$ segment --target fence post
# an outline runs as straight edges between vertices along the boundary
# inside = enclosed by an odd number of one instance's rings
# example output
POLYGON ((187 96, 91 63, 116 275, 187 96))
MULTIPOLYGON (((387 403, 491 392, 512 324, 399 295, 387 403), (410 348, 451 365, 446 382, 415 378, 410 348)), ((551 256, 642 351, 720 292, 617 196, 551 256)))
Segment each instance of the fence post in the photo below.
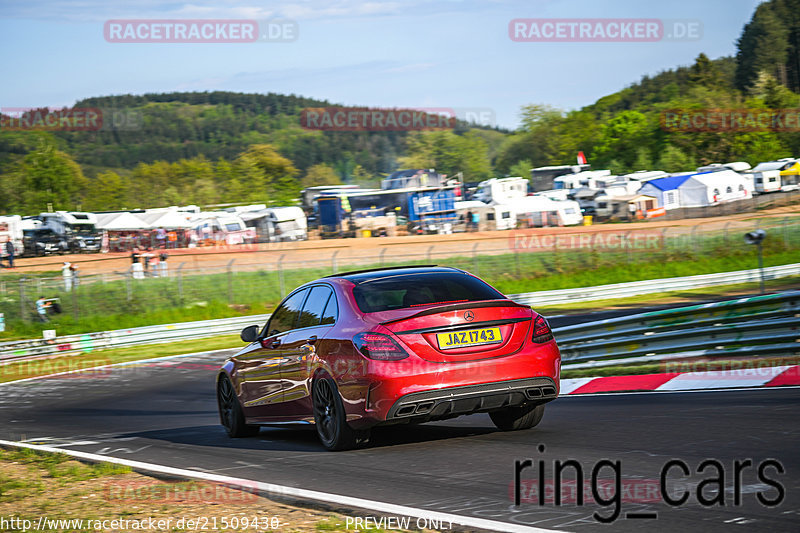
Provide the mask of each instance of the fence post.
POLYGON ((383 248, 385 249, 382 249, 379 255, 380 266, 383 267, 384 265, 384 257, 387 250, 387 248, 383 248))
POLYGON ((282 254, 279 258, 277 264, 279 279, 280 300, 284 297, 285 293, 285 285, 283 269, 282 264, 285 254, 282 254))
POLYGON ((724 247, 727 248, 728 242, 728 228, 732 222, 728 221, 725 225, 723 230, 724 234, 723 243, 724 241, 724 247))
POLYGON ((473 273, 477 276, 479 276, 480 269, 479 268, 478 257, 476 252, 479 244, 477 241, 473 246, 472 249, 472 253, 474 268, 475 272, 473 273))
POLYGON ((431 262, 431 253, 434 247, 434 245, 433 245, 429 247, 426 254, 426 262, 429 263, 431 262))
POLYGON ((127 301, 131 301, 132 300, 132 296, 131 277, 129 276, 125 276, 126 293, 127 301))
MULTIPOLYGON (((79 309, 77 293, 77 287, 73 286, 71 292, 70 290, 71 295, 73 310, 73 315, 75 320, 79 320, 79 309)), ((74 283, 74 278, 73 281, 74 283)))
POLYGON ((788 230, 788 225, 789 217, 785 217, 782 222, 782 230, 785 248, 786 247, 788 250, 789 246, 788 230))
POLYGON ((26 306, 25 301, 26 297, 25 292, 25 278, 20 278, 19 283, 19 288, 20 308, 21 318, 26 324, 29 320, 28 314, 26 311, 26 306))
POLYGON ((183 276, 182 269, 185 263, 181 262, 177 268, 178 280, 178 285, 179 301, 182 305, 184 300, 183 287, 183 276))
POLYGON ((695 255, 698 253, 697 247, 698 245, 697 238, 696 234, 698 226, 696 224, 694 227, 693 225, 691 232, 691 236, 692 248, 695 255))
POLYGON ((232 270, 232 266, 236 259, 234 258, 229 261, 227 265, 227 269, 228 299, 229 304, 233 304, 233 291, 232 274, 233 274, 232 270))
POLYGON ((332 271, 333 275, 338 273, 337 260, 337 256, 339 252, 338 250, 333 253, 331 260, 332 266, 332 271))
POLYGON ((630 230, 625 233, 625 240, 624 240, 626 248, 626 259, 628 263, 632 263, 632 250, 631 241, 630 237, 633 231, 630 230))

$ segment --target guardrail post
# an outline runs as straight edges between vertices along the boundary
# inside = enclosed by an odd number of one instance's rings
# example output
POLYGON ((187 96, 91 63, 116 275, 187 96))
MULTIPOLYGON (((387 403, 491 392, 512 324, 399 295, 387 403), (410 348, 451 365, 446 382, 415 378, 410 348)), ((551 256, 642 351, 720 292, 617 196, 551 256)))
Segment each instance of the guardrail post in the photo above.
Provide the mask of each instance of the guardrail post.
POLYGON ((280 299, 284 298, 285 292, 285 285, 283 269, 282 264, 285 254, 282 254, 279 258, 277 264, 278 273, 279 277, 279 281, 280 299))
POLYGON ((339 252, 338 250, 333 253, 331 260, 332 266, 332 271, 333 275, 338 273, 337 258, 337 256, 339 252))
POLYGON ((478 247, 479 243, 475 242, 472 248, 472 254, 474 269, 474 274, 477 276, 481 275, 478 273, 480 272, 479 268, 478 257, 476 252, 478 247))
POLYGON ((25 301, 26 297, 25 292, 25 277, 19 279, 19 289, 20 307, 21 319, 26 323, 30 320, 27 312, 25 301))
POLYGON ((383 248, 385 249, 382 249, 379 255, 379 263, 382 268, 384 265, 384 257, 387 250, 387 248, 383 248))
POLYGON ((228 300, 229 304, 233 304, 233 293, 232 266, 236 259, 234 258, 229 261, 227 265, 227 274, 228 296, 228 300))

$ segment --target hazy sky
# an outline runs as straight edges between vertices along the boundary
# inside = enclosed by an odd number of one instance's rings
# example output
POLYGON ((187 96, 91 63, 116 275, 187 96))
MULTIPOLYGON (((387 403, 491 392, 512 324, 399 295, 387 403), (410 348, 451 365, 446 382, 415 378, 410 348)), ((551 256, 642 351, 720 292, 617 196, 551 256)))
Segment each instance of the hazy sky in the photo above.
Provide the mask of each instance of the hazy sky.
POLYGON ((84 97, 132 93, 219 90, 264 93, 293 93, 343 104, 388 107, 425 107, 491 110, 500 126, 517 127, 521 105, 542 103, 563 109, 579 108, 639 80, 644 75, 691 63, 701 51, 714 58, 735 53, 735 43, 759 0, 484 0, 419 0, 397 1, 305 0, 249 2, 218 0, 116 2, 112 0, 1 0, 0 42, 3 52, 0 107, 55 106, 70 105, 84 97), (108 20, 155 19, 277 19, 288 19, 297 24, 298 37, 290 42, 222 43, 129 43, 107 42, 103 27, 108 20), (700 39, 650 42, 514 42, 509 35, 510 20, 523 19, 687 19, 703 27, 700 39))

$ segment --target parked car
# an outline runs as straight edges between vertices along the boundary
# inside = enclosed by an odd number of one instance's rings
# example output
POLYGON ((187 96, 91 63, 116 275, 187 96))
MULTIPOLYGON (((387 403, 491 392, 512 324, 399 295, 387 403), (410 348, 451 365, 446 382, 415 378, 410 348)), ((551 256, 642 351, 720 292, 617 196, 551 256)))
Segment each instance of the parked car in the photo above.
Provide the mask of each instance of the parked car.
POLYGON ((337 274, 313 281, 294 290, 281 302, 265 326, 251 325, 240 333, 247 345, 223 364, 216 381, 220 421, 232 438, 254 435, 261 425, 290 422, 315 424, 321 443, 330 450, 347 449, 368 438, 370 429, 377 425, 426 422, 486 411, 500 430, 520 430, 536 426, 543 416, 545 404, 559 395, 560 354, 546 319, 528 307, 511 301, 482 280, 460 269, 441 267, 402 267, 337 274))
POLYGON ((61 254, 69 251, 69 247, 65 236, 57 233, 49 228, 40 227, 35 229, 27 229, 23 230, 23 240, 24 254, 27 256, 39 256, 49 254, 57 253, 61 254))

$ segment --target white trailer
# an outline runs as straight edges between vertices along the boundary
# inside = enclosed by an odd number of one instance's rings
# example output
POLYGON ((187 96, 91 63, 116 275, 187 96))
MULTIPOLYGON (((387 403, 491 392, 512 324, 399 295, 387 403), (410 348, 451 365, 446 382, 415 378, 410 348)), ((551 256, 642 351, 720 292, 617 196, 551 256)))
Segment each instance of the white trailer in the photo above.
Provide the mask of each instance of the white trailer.
POLYGON ((9 215, 7 216, 0 216, 0 255, 5 256, 5 242, 10 239, 14 247, 16 256, 23 255, 23 229, 22 220, 19 215, 9 215))

